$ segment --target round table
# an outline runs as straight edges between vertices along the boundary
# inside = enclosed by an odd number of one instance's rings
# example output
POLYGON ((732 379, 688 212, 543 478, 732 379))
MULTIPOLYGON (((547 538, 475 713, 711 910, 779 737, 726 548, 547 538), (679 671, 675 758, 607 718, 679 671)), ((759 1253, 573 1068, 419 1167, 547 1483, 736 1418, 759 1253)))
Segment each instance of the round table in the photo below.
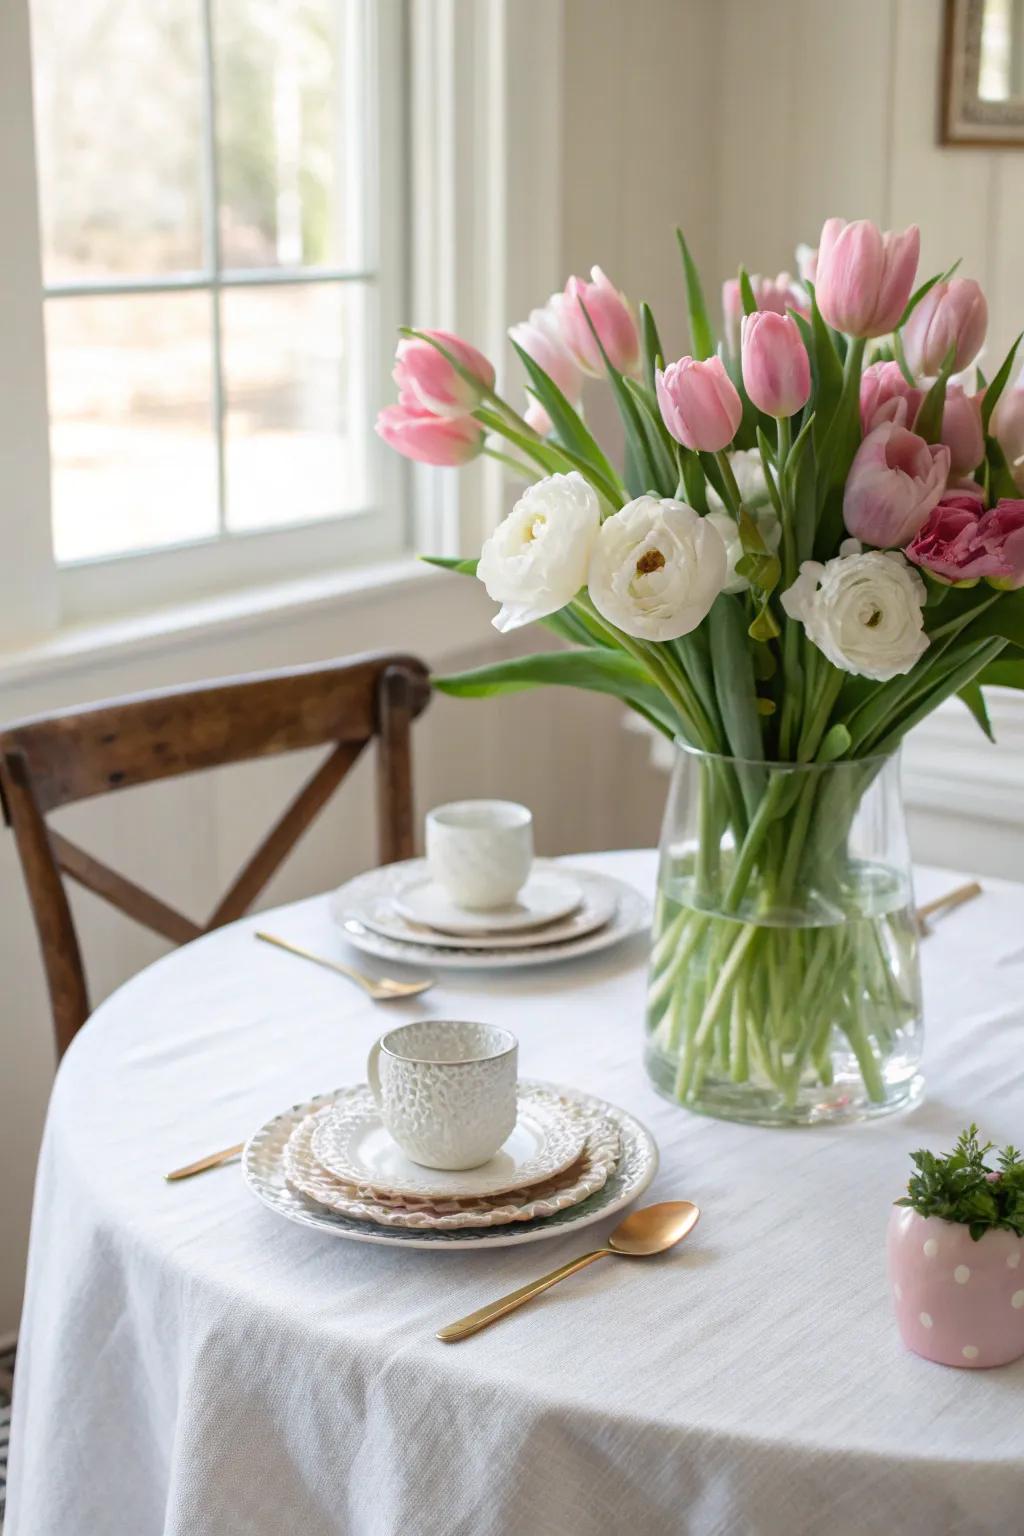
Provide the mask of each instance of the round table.
MULTIPOLYGON (((972 1118, 992 1140, 1021 1140, 1024 1076, 1021 988, 1024 887, 987 880, 984 897, 944 919, 923 947, 927 1006, 926 1099, 909 1114, 848 1128, 772 1131, 702 1120, 656 1097, 640 1066, 645 944, 641 936, 599 957, 528 971, 441 976, 434 992, 410 1004, 375 1006, 339 978, 252 940, 258 924, 324 955, 347 953, 322 896, 232 925, 167 956, 108 998, 74 1042, 56 1080, 41 1159, 14 1409, 7 1536, 537 1536, 664 1536, 668 1532, 927 1536, 1024 1530, 1024 1363, 987 1373, 942 1369, 901 1349, 885 1280, 884 1229, 917 1145, 945 1148, 972 1118), (363 1076, 367 1047, 388 1024, 426 1014, 483 1018, 512 1028, 521 1039, 520 1071, 592 1091, 627 1107, 653 1130, 662 1166, 648 1199, 691 1198, 704 1210, 699 1228, 677 1253, 649 1262, 608 1261, 584 1272, 511 1318, 455 1347, 436 1342, 433 1330, 591 1246, 609 1227, 494 1252, 400 1251, 334 1239, 278 1219, 248 1194, 236 1164, 172 1186, 163 1172, 240 1138, 283 1107, 363 1076)), ((652 890, 654 855, 622 852, 586 861, 652 890)), ((918 899, 948 888, 957 877, 924 872, 918 899)))

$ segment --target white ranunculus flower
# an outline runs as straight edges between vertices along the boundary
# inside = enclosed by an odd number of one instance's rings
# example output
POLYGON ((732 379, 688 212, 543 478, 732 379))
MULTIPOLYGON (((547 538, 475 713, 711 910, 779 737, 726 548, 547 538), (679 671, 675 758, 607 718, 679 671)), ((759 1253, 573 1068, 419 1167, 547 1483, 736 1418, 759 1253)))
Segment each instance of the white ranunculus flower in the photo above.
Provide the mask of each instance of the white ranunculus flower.
POLYGON ((476 573, 493 599, 503 605, 493 622, 498 630, 507 632, 554 613, 568 603, 585 584, 592 550, 600 524, 600 508, 597 495, 583 476, 575 472, 551 475, 530 487, 483 546, 476 573))
POLYGON ((788 616, 803 623, 809 638, 838 669, 882 682, 910 671, 930 644, 923 628, 923 605, 927 591, 922 578, 899 551, 863 551, 858 540, 845 540, 838 556, 825 563, 805 561, 795 582, 781 596, 782 605, 788 616))
MULTIPOLYGON (((769 498, 760 452, 756 447, 748 450, 738 450, 728 455, 743 504, 751 511, 768 504, 769 498)), ((707 486, 708 507, 713 511, 724 511, 724 504, 712 486, 707 486)))
POLYGON ((644 640, 663 641, 674 639, 695 629, 705 617, 726 581, 727 567, 724 541, 707 517, 702 518, 686 503, 642 495, 602 523, 590 563, 588 583, 591 599, 601 614, 625 633, 644 640))
MULTIPOLYGON (((736 574, 736 565, 744 554, 738 525, 729 513, 722 511, 712 511, 707 516, 707 520, 717 529, 726 547, 728 572, 726 584, 722 591, 733 594, 747 590, 750 584, 745 577, 736 574)), ((768 550, 775 554, 780 546, 782 532, 781 525, 771 508, 763 507, 750 513, 768 550)))

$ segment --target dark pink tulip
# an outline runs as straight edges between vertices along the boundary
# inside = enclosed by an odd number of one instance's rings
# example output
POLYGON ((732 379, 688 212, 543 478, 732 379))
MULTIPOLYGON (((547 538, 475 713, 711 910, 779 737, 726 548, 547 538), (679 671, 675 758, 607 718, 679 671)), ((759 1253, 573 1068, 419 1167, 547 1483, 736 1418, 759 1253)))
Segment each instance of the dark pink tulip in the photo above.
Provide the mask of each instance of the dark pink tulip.
POLYGON ((905 552, 908 560, 953 584, 987 578, 1001 585, 1015 588, 1024 585, 1024 501, 1001 500, 995 509, 985 512, 980 498, 969 494, 953 494, 942 498, 905 552))
POLYGON ((467 416, 481 401, 481 385, 491 390, 495 381, 495 371, 488 359, 475 348, 451 333, 435 330, 422 333, 439 342, 478 383, 471 382, 460 375, 445 356, 427 341, 404 337, 397 346, 393 378, 399 387, 401 403, 416 403, 421 409, 443 417, 467 416))
POLYGON ((410 459, 435 466, 452 467, 464 464, 478 455, 483 447, 484 431, 471 416, 444 417, 413 407, 405 402, 384 408, 379 414, 374 429, 389 446, 410 459))
POLYGON ((818 305, 824 319, 835 329, 861 339, 887 334, 897 326, 911 293, 918 262, 920 240, 918 227, 912 226, 903 233, 883 232, 872 222, 864 220, 848 223, 835 217, 824 224, 818 249, 816 291, 818 305))
POLYGON ((908 366, 915 375, 934 377, 940 373, 945 358, 951 347, 956 347, 953 372, 959 372, 974 361, 985 339, 988 319, 987 303, 979 284, 973 279, 955 278, 934 285, 917 305, 903 330, 903 345, 908 366))
POLYGON ((862 431, 865 436, 883 422, 890 421, 912 430, 925 392, 907 383, 897 363, 892 361, 874 363, 863 370, 860 387, 860 407, 862 431))
POLYGON ((752 403, 765 414, 778 418, 792 416, 805 405, 810 395, 811 381, 809 357, 798 327, 790 316, 767 311, 744 316, 741 329, 741 361, 744 386, 752 403))
POLYGON ((949 449, 943 445, 929 445, 922 438, 891 422, 883 422, 862 441, 851 466, 844 491, 843 516, 848 531, 856 538, 882 549, 905 546, 920 528, 946 488, 950 459, 949 449))
POLYGON ((701 361, 686 357, 656 373, 656 390, 659 407, 666 428, 674 438, 688 448, 714 453, 726 448, 733 439, 742 419, 742 404, 720 358, 716 357, 701 361))

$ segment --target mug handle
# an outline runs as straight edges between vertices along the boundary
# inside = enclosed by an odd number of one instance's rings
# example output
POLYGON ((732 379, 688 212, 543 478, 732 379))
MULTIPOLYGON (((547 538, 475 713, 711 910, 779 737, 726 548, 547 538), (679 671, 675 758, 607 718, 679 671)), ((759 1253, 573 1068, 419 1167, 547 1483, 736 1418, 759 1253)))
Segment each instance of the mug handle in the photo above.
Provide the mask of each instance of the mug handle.
POLYGON ((367 1059, 367 1078, 375 1102, 378 1108, 382 1108, 382 1100, 379 1070, 379 1059, 381 1051, 381 1042, 379 1038, 372 1046, 367 1059))

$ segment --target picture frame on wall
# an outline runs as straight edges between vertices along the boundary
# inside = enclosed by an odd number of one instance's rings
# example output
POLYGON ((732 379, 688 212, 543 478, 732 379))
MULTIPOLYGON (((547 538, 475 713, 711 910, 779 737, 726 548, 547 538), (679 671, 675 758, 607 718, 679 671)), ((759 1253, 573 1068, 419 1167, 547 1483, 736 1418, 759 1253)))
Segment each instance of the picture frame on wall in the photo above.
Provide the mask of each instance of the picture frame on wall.
POLYGON ((1010 148, 1024 145, 1024 0, 946 0, 943 37, 939 140, 941 144, 965 147, 1010 148))

